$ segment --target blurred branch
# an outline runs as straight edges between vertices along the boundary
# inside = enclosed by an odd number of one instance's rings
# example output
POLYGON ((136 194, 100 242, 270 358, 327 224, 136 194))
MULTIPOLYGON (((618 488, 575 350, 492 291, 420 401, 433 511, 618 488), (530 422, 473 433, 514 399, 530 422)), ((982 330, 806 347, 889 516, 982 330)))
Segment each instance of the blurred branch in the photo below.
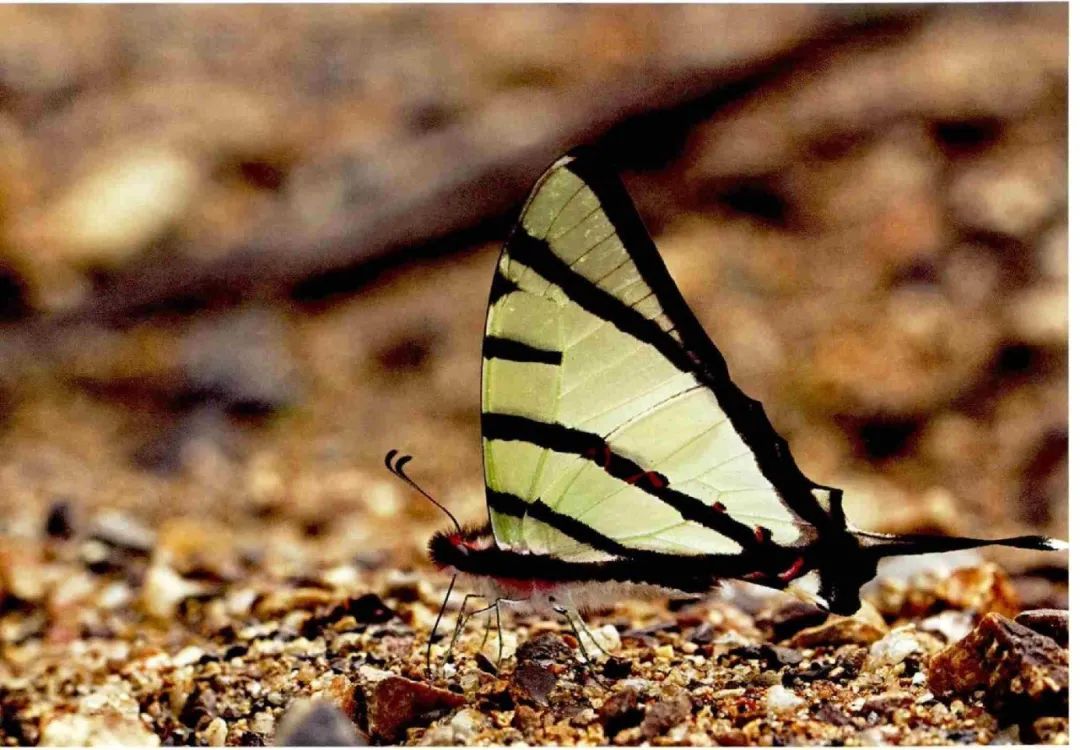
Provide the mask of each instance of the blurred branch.
POLYGON ((855 14, 842 8, 812 16, 797 32, 766 45, 737 47, 728 37, 716 41, 715 49, 695 49, 693 57, 674 59, 641 69, 623 69, 607 81, 569 92, 515 94, 506 96, 469 121, 428 134, 386 151, 373 171, 393 177, 390 184, 376 191, 377 197, 347 216, 335 216, 318 228, 307 228, 295 212, 283 211, 261 235, 215 254, 213 260, 196 260, 197 253, 176 252, 183 262, 139 261, 113 277, 82 306, 51 321, 62 324, 85 320, 124 325, 152 311, 217 300, 231 302, 262 294, 279 295, 310 279, 373 264, 382 268, 405 259, 405 250, 451 236, 512 210, 540 171, 567 148, 602 137, 617 125, 648 114, 670 112, 708 99, 712 110, 787 73, 805 59, 883 25, 908 23, 915 16, 903 7, 880 6, 875 12, 855 14))

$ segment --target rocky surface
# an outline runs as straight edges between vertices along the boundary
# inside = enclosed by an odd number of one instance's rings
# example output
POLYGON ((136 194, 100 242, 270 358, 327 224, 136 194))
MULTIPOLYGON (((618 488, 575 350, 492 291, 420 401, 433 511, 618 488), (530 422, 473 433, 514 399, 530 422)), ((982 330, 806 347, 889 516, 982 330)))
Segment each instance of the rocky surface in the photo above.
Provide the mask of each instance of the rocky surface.
POLYGON ((0 7, 0 745, 101 743, 255 745, 291 740, 423 744, 885 744, 1068 741, 1066 557, 995 551, 928 561, 886 561, 858 616, 843 619, 749 586, 727 587, 705 603, 630 600, 589 620, 610 660, 585 643, 592 665, 560 624, 530 617, 504 622, 500 639, 471 621, 448 659, 452 621, 440 624, 427 677, 427 641, 447 583, 425 562, 425 541, 446 519, 382 469, 389 448, 407 448, 416 478, 465 521, 483 517, 477 367, 493 254, 530 180, 567 145, 595 137, 620 169, 680 287, 727 358, 735 381, 763 404, 810 478, 842 489, 854 523, 883 532, 1067 535, 1066 11, 1062 5, 964 6, 901 9, 680 7, 322 8, 0 7))

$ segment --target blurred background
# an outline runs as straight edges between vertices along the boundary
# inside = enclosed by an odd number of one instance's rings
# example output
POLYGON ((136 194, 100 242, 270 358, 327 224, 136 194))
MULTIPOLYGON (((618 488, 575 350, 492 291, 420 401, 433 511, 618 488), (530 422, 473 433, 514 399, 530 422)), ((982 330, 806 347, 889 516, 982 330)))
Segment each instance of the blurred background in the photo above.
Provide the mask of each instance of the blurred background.
POLYGON ((427 535, 446 520, 382 469, 390 447, 414 453, 413 475, 465 521, 484 517, 478 417, 481 332, 496 252, 533 180, 568 147, 594 141, 620 172, 678 282, 745 390, 761 401, 810 478, 845 489, 854 521, 876 530, 1066 536, 1066 5, 636 6, 1 7, 0 33, 0 595, 32 603, 59 573, 42 540, 69 536, 98 540, 78 552, 93 575, 137 575, 114 555, 162 555, 187 580, 232 580, 254 569, 292 577, 342 562, 420 564, 427 535))

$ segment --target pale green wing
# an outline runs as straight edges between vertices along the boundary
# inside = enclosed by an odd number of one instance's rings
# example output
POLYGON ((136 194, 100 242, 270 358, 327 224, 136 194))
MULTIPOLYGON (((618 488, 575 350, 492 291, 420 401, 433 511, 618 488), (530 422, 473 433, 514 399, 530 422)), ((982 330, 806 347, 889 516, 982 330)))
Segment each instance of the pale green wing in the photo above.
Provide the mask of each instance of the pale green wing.
POLYGON ((537 183, 498 262, 486 325, 482 394, 484 459, 492 528, 499 546, 577 561, 603 560, 641 550, 681 554, 736 554, 768 538, 780 545, 808 544, 824 525, 844 522, 829 513, 830 491, 805 479, 756 401, 747 398, 730 380, 724 362, 681 297, 618 180, 590 159, 568 156, 553 165, 537 183))

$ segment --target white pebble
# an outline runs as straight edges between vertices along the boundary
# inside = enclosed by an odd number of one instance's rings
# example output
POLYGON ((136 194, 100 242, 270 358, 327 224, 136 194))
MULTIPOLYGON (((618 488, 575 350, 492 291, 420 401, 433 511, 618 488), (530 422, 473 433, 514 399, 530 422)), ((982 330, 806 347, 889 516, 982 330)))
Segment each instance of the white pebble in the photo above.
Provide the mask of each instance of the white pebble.
POLYGON ((871 665, 895 665, 900 663, 908 656, 920 650, 921 646, 909 631, 893 631, 880 640, 871 645, 869 652, 870 661, 871 665))
POLYGON ((791 710, 804 703, 804 700, 782 685, 773 685, 765 692, 766 705, 769 710, 775 712, 781 712, 791 710))

